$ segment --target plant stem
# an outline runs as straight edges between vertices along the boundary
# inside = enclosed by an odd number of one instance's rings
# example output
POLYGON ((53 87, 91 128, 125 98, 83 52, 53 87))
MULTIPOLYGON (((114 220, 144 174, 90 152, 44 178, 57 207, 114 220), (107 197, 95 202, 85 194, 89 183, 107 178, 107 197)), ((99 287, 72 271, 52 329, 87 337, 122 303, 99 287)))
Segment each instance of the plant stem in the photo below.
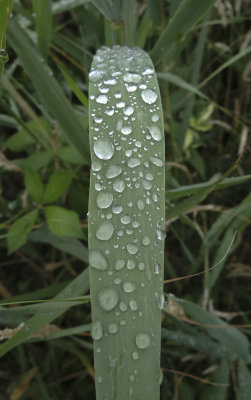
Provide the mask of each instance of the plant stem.
POLYGON ((161 313, 163 306, 163 280, 165 203, 164 192, 164 138, 163 117, 158 84, 152 63, 149 57, 142 49, 115 46, 111 49, 102 47, 94 58, 90 75, 90 141, 92 164, 89 203, 89 247, 90 285, 92 309, 92 336, 94 340, 94 356, 97 400, 159 400, 160 372, 161 313))

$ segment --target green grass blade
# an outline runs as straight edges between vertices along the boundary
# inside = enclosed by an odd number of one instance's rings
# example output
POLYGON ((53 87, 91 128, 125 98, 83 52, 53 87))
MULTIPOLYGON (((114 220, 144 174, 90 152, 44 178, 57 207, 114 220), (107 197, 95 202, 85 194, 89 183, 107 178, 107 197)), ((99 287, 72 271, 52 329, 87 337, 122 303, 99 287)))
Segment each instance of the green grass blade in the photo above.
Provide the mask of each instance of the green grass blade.
POLYGON ((32 0, 34 13, 35 13, 36 28, 37 36, 37 47, 39 51, 46 60, 48 55, 52 34, 52 12, 51 14, 52 0, 32 0))
POLYGON ((162 5, 163 1, 161 0, 146 0, 146 1, 153 26, 159 29, 161 28, 163 17, 163 9, 162 11, 163 3, 162 5))
POLYGON ((85 146, 83 129, 77 119, 74 111, 70 103, 66 98, 60 85, 52 75, 52 71, 49 68, 37 53, 27 36, 18 24, 16 20, 12 20, 9 25, 9 31, 8 39, 10 44, 18 55, 23 64, 26 71, 29 75, 36 90, 39 94, 45 106, 53 115, 62 127, 68 141, 80 152, 87 162, 89 162, 89 152, 87 147, 85 146))
MULTIPOLYGON (((70 300, 66 305, 58 310, 50 311, 46 313, 39 313, 30 318, 25 324, 25 326, 21 329, 12 337, 7 341, 0 345, 0 357, 2 356, 20 344, 24 342, 34 333, 64 313, 68 309, 72 306, 70 300)), ((87 292, 89 288, 88 271, 87 268, 65 288, 57 295, 53 298, 56 300, 61 300, 72 297, 79 296, 87 292)))
POLYGON ((143 50, 117 46, 111 49, 99 50, 95 56, 90 74, 90 140, 92 163, 89 203, 89 256, 92 311, 97 400, 129 398, 132 392, 137 399, 154 400, 159 399, 159 389, 160 367, 159 362, 160 344, 161 308, 163 304, 163 263, 165 206, 164 197, 164 133, 162 109, 156 75, 149 57, 143 50))
POLYGON ((91 1, 92 0, 71 0, 63 1, 65 0, 61 0, 57 2, 53 2, 52 7, 52 14, 55 15, 68 11, 87 3, 91 1))
POLYGON ((177 37, 181 40, 187 32, 191 30, 196 23, 201 19, 215 2, 215 0, 184 0, 178 9, 173 17, 168 23, 164 31, 160 37, 152 50, 150 54, 155 64, 158 64, 165 56, 170 55, 174 48, 173 46, 177 37))

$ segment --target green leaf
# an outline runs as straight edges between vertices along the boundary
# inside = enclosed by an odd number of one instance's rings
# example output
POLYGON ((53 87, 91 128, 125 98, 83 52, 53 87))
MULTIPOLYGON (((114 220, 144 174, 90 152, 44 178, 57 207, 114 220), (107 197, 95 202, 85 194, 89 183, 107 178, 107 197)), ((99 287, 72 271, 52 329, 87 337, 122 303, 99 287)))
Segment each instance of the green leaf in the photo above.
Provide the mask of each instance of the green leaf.
POLYGON ((75 171, 69 170, 58 170, 53 173, 50 177, 49 181, 45 188, 43 199, 43 203, 48 203, 56 201, 61 195, 63 195, 65 191, 70 183, 72 179, 75 174, 75 171))
POLYGON ((26 243, 28 234, 31 230, 37 218, 38 214, 38 210, 33 210, 17 220, 11 227, 8 232, 7 238, 8 250, 8 254, 12 253, 26 243))
POLYGON ((49 231, 47 227, 44 227, 30 233, 28 237, 29 240, 36 243, 47 243, 64 252, 70 254, 87 263, 88 263, 88 249, 78 240, 74 238, 66 238, 63 240, 58 237, 54 235, 49 231))
MULTIPOLYGON (((197 193, 203 189, 209 188, 212 184, 212 182, 208 181, 209 182, 205 182, 197 184, 185 186, 180 186, 179 188, 175 189, 171 189, 166 191, 166 198, 170 200, 172 200, 191 195, 197 193)), ((213 190, 217 190, 225 188, 234 185, 236 185, 244 183, 248 180, 251 179, 251 175, 245 175, 243 176, 226 178, 224 179, 219 183, 215 185, 215 189, 213 190)))
POLYGON ((53 152, 51 151, 39 151, 22 160, 17 160, 16 164, 24 168, 25 169, 31 169, 38 170, 46 166, 52 161, 53 157, 53 152))
POLYGON ((86 162, 89 162, 89 151, 85 144, 84 137, 83 128, 76 117, 74 110, 70 103, 67 99, 60 85, 53 76, 52 72, 48 65, 42 60, 44 62, 41 62, 41 57, 36 51, 29 39, 15 19, 13 19, 9 25, 8 38, 9 42, 19 57, 26 71, 31 79, 35 89, 40 96, 46 108, 50 111, 61 126, 65 134, 67 139, 80 153, 84 157, 86 162))
POLYGON ((193 85, 187 82, 180 77, 174 74, 167 72, 165 73, 158 73, 157 76, 158 78, 168 82, 174 85, 190 92, 190 93, 198 95, 200 97, 205 100, 209 100, 208 96, 207 96, 193 85))
POLYGON ((51 10, 52 4, 52 0, 32 0, 33 8, 35 15, 36 26, 37 38, 37 46, 39 51, 46 60, 48 55, 52 34, 52 15, 51 10))
POLYGON ((80 90, 80 89, 75 82, 67 72, 66 70, 61 67, 60 68, 60 69, 64 77, 68 84, 71 88, 73 92, 82 104, 87 108, 88 108, 88 100, 86 96, 83 91, 80 90))
POLYGON ((228 352, 233 354, 234 356, 242 359, 247 362, 248 362, 250 358, 249 349, 249 343, 247 338, 242 332, 237 329, 232 327, 213 314, 203 309, 198 305, 186 300, 180 299, 174 297, 174 300, 178 302, 182 307, 185 313, 194 321, 202 324, 202 328, 206 330, 210 336, 217 340, 220 344, 226 348, 228 352), (217 326, 214 328, 213 326, 217 326))
POLYGON ((20 131, 12 135, 5 143, 6 147, 12 151, 21 151, 25 150, 28 146, 34 143, 35 143, 35 139, 28 134, 27 131, 23 130, 20 130, 20 131))
POLYGON ((74 164, 81 165, 85 163, 85 161, 84 159, 74 147, 70 146, 63 146, 61 147, 60 147, 57 153, 57 155, 61 160, 69 162, 74 164))
POLYGON ((43 191, 43 184, 38 173, 35 170, 29 169, 25 171, 25 185, 29 193, 35 202, 39 204, 41 202, 43 191))
POLYGON ((192 29, 195 24, 201 19, 215 2, 217 0, 183 0, 172 19, 168 23, 164 31, 158 40, 151 52, 150 55, 154 63, 157 64, 166 56, 171 54, 174 50, 174 45, 177 38, 181 41, 185 34, 192 29))
MULTIPOLYGON (((38 330, 45 326, 62 314, 71 307, 71 303, 72 302, 68 301, 65 306, 57 310, 52 311, 45 313, 35 315, 25 322, 25 326, 21 329, 12 337, 9 340, 2 344, 0 344, 0 357, 2 356, 20 344, 24 342, 34 333, 38 330)), ((54 297, 54 300, 61 300, 68 299, 72 297, 80 296, 87 292, 89 288, 88 269, 86 269, 68 285, 58 295, 54 297)))
POLYGON ((251 375, 250 371, 242 359, 238 360, 238 400, 250 400, 251 388, 251 375))
POLYGON ((45 209, 46 220, 49 228, 51 232, 58 236, 63 237, 68 237, 83 238, 83 234, 79 219, 78 214, 73 211, 65 209, 65 208, 57 206, 47 206, 45 209))
POLYGON ((162 0, 146 0, 150 16, 154 27, 158 28, 160 29, 162 22, 163 11, 162 9, 163 3, 162 5, 162 0))

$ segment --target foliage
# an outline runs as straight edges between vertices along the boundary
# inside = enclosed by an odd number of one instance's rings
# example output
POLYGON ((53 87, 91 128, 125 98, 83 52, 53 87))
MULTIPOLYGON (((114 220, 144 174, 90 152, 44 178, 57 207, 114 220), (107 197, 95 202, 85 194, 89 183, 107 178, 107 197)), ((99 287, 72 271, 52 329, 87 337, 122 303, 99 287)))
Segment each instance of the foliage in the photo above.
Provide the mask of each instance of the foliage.
MULTIPOLYGON (((10 62, 6 63, 0 89, 0 226, 1 230, 0 295, 3 301, 0 307, 0 335, 1 375, 0 398, 45 399, 94 399, 92 344, 90 336, 90 307, 85 296, 89 291, 88 271, 87 214, 89 189, 90 159, 88 137, 88 75, 93 55, 100 46, 124 45, 141 47, 152 56, 158 75, 163 107, 166 138, 166 218, 165 271, 167 301, 162 314, 162 347, 161 364, 163 375, 161 399, 235 399, 248 400, 250 391, 250 356, 249 351, 251 295, 249 282, 250 276, 250 149, 247 142, 250 125, 250 6, 247 1, 234 2, 185 0, 109 1, 89 0, 43 1, 15 0, 7 32, 7 48, 10 62), (182 276, 204 272, 200 276, 177 280, 182 276), (48 304, 35 303, 39 300, 50 300, 48 304), (46 18, 49 8, 52 14, 46 18)), ((6 11, 7 0, 0 0, 0 15, 6 11)))

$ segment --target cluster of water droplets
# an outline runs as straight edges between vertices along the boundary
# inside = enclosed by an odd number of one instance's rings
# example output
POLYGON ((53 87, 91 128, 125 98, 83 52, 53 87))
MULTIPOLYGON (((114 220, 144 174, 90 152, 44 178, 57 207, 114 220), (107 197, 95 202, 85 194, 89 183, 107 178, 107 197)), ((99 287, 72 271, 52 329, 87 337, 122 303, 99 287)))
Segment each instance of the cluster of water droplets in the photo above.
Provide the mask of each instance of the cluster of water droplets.
MULTIPOLYGON (((143 312, 148 295, 146 282, 154 286, 159 298, 154 298, 156 310, 160 308, 162 289, 162 272, 160 267, 163 256, 163 242, 165 238, 163 217, 159 217, 164 206, 164 193, 163 170, 164 166, 163 133, 161 126, 161 115, 156 82, 153 76, 153 66, 146 64, 145 54, 138 48, 138 54, 128 48, 123 47, 119 58, 112 49, 104 48, 97 52, 89 78, 92 83, 92 92, 90 96, 92 121, 91 126, 92 166, 91 177, 95 190, 95 198, 90 206, 89 215, 89 235, 92 245, 89 252, 89 264, 96 273, 97 302, 100 308, 112 316, 106 325, 100 318, 93 321, 92 336, 97 342, 109 335, 114 335, 127 325, 128 318, 135 322, 134 340, 135 348, 131 356, 134 361, 138 360, 142 351, 146 351, 150 346, 155 344, 154 331, 150 332, 144 329, 144 317, 148 318, 143 312), (102 280, 108 283, 104 288, 102 280), (137 121, 142 121, 140 127, 137 121), (118 255, 114 261, 114 254, 118 255)), ((129 379, 133 382, 134 376, 129 379)))

